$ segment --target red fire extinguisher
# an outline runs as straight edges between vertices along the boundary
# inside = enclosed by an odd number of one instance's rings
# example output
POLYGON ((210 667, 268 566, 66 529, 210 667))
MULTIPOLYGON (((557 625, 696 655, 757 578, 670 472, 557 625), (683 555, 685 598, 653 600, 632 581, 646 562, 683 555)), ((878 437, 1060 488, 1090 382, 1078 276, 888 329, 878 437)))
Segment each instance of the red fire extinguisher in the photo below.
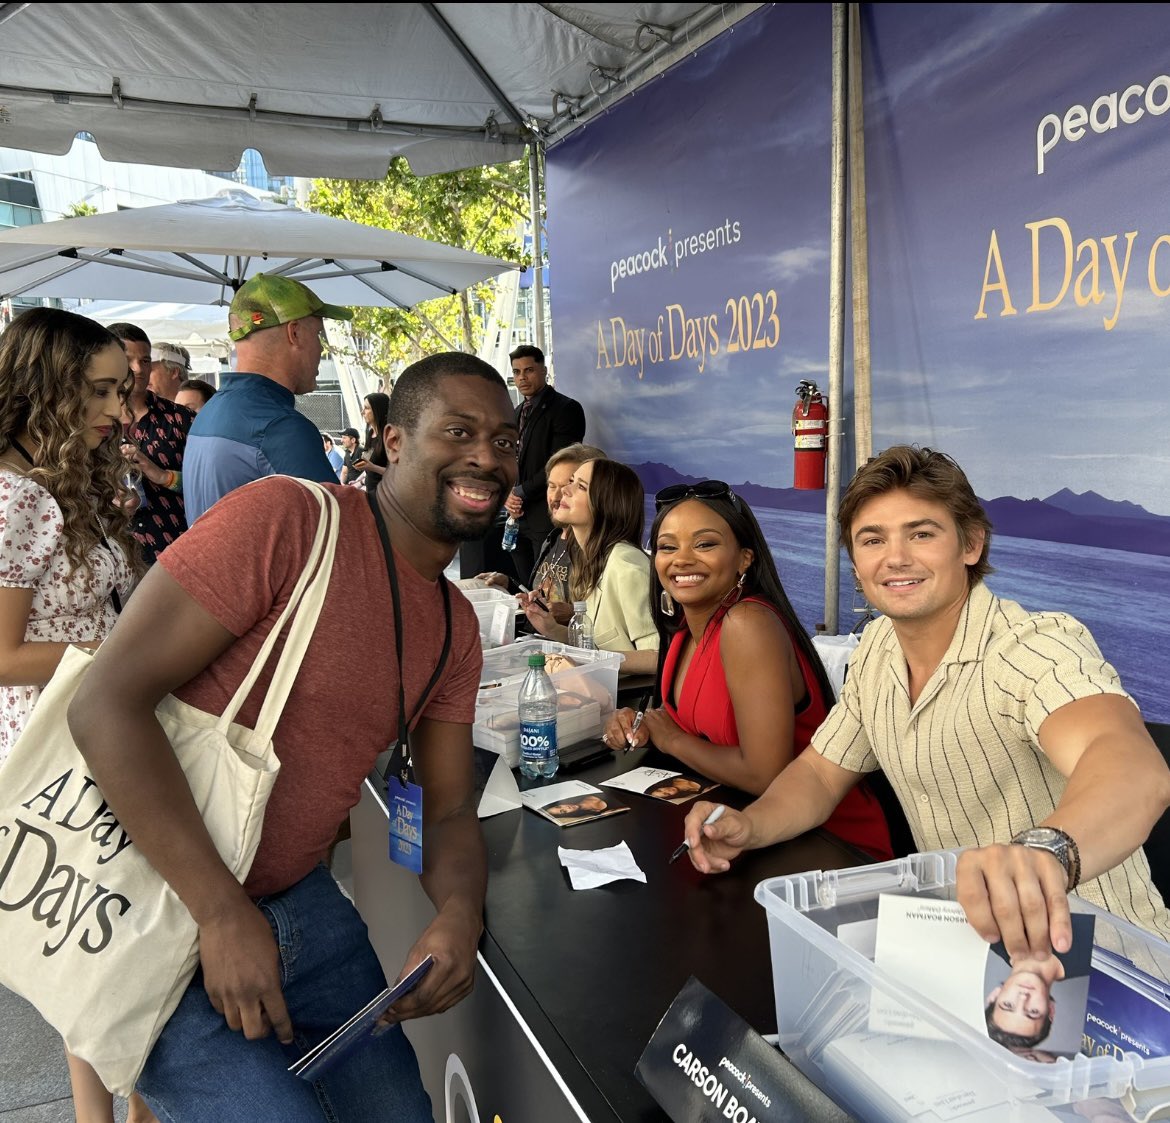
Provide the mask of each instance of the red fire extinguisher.
POLYGON ((797 401, 792 413, 792 430, 794 437, 794 487, 798 489, 825 489, 829 410, 827 401, 814 381, 802 380, 796 389, 797 401))

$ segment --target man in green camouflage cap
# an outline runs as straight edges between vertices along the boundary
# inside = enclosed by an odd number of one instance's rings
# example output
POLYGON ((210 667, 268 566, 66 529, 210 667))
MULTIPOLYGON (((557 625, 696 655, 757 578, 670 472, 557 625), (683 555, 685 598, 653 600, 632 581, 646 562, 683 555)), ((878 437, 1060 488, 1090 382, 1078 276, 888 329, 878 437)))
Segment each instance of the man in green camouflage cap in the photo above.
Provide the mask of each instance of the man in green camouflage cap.
POLYGON ((255 332, 309 318, 351 320, 353 315, 351 309, 324 303, 305 285, 292 278, 261 273, 253 277, 238 290, 232 302, 229 314, 230 338, 238 342, 255 332))
POLYGON ((323 349, 325 319, 351 320, 351 310, 322 302, 307 286, 291 278, 257 273, 237 291, 229 312, 229 335, 236 343, 236 370, 223 378, 218 392, 199 413, 189 435, 182 484, 189 521, 193 521, 228 492, 252 480, 272 474, 286 474, 323 482, 336 482, 337 477, 324 452, 318 427, 296 410, 295 396, 314 391, 323 349))

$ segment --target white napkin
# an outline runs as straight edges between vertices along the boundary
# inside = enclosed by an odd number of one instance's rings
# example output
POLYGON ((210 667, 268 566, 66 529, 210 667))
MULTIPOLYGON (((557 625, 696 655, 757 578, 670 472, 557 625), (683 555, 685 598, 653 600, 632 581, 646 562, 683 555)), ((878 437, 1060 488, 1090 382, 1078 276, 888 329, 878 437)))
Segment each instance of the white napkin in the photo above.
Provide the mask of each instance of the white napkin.
POLYGON ((559 859, 568 872, 573 889, 588 889, 602 886, 617 880, 630 879, 646 883, 646 876, 636 863, 626 841, 614 846, 595 850, 578 850, 558 847, 559 859))

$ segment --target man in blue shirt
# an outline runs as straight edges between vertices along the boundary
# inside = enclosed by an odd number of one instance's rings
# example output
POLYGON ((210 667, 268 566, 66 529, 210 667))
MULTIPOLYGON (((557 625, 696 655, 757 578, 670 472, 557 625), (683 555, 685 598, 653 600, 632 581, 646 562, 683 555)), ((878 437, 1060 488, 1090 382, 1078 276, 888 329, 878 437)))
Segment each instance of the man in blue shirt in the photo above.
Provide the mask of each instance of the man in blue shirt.
POLYGON ((328 433, 321 433, 324 451, 339 480, 344 461, 343 455, 335 448, 333 439, 328 433))
POLYGON ((223 379, 219 390, 197 416, 188 436, 182 482, 188 522, 193 522, 225 494, 254 479, 276 474, 286 474, 323 482, 337 482, 337 476, 324 451, 318 427, 295 409, 295 396, 314 390, 322 353, 324 318, 350 320, 351 310, 323 303, 304 284, 284 276, 257 274, 237 291, 229 312, 230 337, 236 342, 237 370, 223 379))

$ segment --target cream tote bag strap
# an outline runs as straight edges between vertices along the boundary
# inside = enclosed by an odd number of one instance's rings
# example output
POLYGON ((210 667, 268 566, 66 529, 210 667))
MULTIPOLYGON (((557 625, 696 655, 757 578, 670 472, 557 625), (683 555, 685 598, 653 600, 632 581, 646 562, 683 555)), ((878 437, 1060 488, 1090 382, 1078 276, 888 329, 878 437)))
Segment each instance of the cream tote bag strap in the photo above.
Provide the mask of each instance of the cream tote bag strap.
POLYGON ((321 608, 324 602, 334 560, 339 529, 339 506, 335 497, 321 485, 305 479, 296 479, 316 497, 321 515, 305 566, 284 610, 266 638, 249 671, 217 723, 217 729, 226 734, 252 690, 286 626, 288 631, 283 650, 275 668, 247 748, 259 756, 270 743, 299 670, 301 662, 314 633, 321 608))

